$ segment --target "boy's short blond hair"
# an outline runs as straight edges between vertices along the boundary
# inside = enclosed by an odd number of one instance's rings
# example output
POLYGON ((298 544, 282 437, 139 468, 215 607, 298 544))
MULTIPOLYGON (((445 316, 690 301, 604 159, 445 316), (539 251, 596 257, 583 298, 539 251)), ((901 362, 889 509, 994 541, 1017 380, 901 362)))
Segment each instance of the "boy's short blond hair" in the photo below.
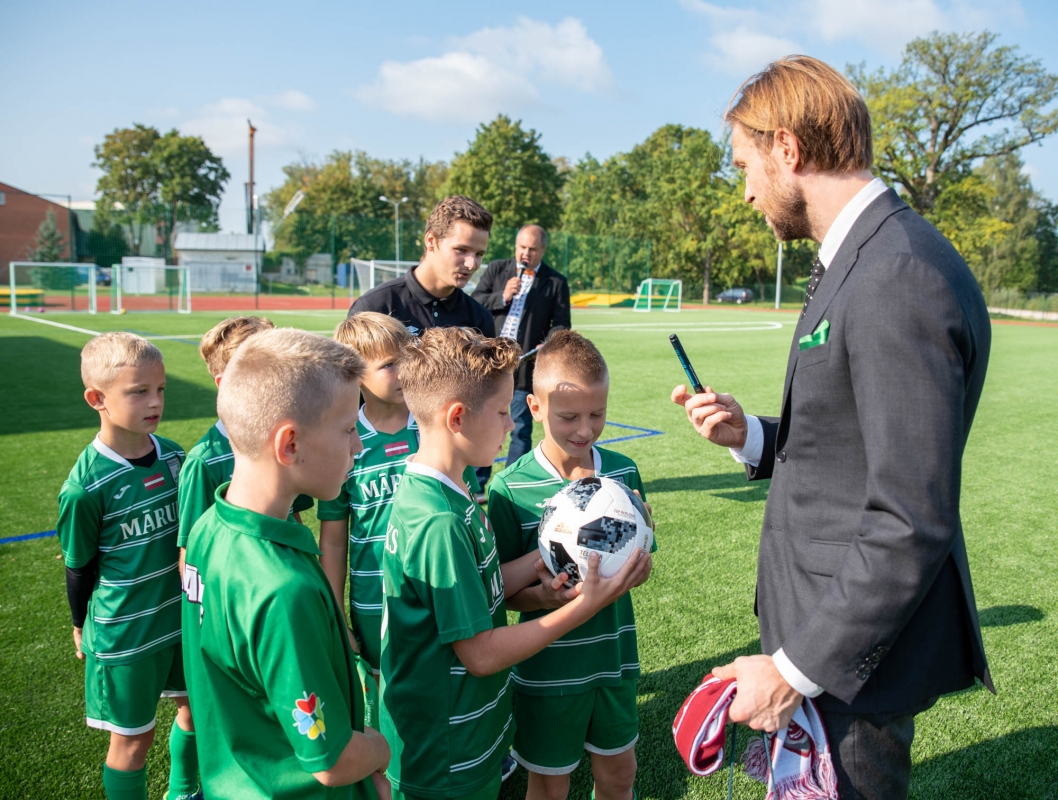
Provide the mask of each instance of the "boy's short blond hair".
POLYGON ((275 325, 269 319, 253 316, 239 316, 226 319, 216 325, 203 336, 199 349, 199 353, 207 365, 210 375, 214 378, 222 374, 231 358, 239 346, 252 335, 264 330, 273 329, 275 325))
POLYGON ((602 354, 592 342, 578 332, 566 329, 562 329, 551 334, 539 350, 536 357, 533 378, 533 393, 539 395, 555 381, 562 377, 576 380, 586 385, 595 385, 608 380, 608 369, 602 354))
POLYGON ((364 312, 345 319, 336 328, 334 334, 335 340, 356 350, 367 360, 394 359, 398 358, 402 349, 412 338, 406 327, 393 317, 377 312, 364 312))
POLYGON ((499 381, 505 376, 513 374, 518 365, 521 349, 514 340, 505 338, 486 338, 469 328, 429 328, 418 338, 413 339, 403 348, 399 369, 404 398, 410 412, 420 425, 429 424, 436 412, 452 401, 459 401, 475 412, 480 411, 488 398, 497 390, 499 381))
POLYGON ((90 340, 81 351, 81 376, 85 388, 106 389, 111 385, 120 369, 124 367, 136 367, 163 363, 162 354, 155 345, 138 335, 126 332, 111 332, 99 335, 90 340))
POLYGON ((314 426, 333 403, 337 390, 360 381, 364 370, 364 360, 353 350, 326 337, 291 328, 263 330, 245 341, 228 364, 219 388, 217 404, 218 415, 226 428, 234 449, 251 458, 257 458, 275 427, 283 420, 291 420, 302 426, 314 426))

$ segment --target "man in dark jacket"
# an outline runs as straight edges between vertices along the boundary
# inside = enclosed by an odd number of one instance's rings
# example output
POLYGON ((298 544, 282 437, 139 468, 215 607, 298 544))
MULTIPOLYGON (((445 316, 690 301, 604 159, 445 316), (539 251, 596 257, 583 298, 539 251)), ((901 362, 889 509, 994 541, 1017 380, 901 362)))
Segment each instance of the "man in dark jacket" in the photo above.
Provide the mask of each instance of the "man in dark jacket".
MULTIPOLYGON (((492 312, 498 336, 514 337, 526 354, 539 346, 553 330, 570 328, 570 297, 568 284, 564 276, 542 262, 548 239, 546 231, 540 225, 525 225, 516 237, 515 258, 496 261, 489 264, 471 296, 492 312)), ((531 449, 533 420, 527 404, 527 396, 531 392, 534 361, 530 358, 524 360, 515 375, 515 390, 510 412, 515 424, 506 464, 511 464, 531 449)), ((479 471, 479 479, 485 484, 479 471)), ((483 470, 487 480, 488 471, 483 470)))

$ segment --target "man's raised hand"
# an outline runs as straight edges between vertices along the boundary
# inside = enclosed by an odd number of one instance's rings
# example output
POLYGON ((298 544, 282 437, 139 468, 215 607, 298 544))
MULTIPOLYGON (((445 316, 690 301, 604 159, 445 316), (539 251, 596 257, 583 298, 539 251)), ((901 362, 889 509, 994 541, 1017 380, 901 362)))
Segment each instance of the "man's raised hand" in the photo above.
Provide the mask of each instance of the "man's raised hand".
POLYGON ((715 444, 726 447, 740 449, 745 445, 747 436, 747 425, 746 416, 741 406, 731 395, 717 393, 706 385, 704 393, 690 395, 686 386, 681 384, 674 388, 671 395, 672 402, 685 408, 688 420, 699 434, 715 444))

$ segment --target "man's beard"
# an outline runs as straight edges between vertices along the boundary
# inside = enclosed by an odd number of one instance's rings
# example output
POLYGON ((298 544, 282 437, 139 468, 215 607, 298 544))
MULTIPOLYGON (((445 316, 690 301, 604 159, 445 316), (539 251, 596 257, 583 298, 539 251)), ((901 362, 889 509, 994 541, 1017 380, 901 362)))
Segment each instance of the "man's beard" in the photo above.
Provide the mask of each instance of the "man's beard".
POLYGON ((766 172, 770 181, 769 195, 765 204, 769 208, 759 208, 765 215, 779 241, 790 241, 800 239, 811 239, 811 230, 807 210, 807 204, 802 189, 792 182, 786 180, 779 171, 768 163, 766 167, 766 172))

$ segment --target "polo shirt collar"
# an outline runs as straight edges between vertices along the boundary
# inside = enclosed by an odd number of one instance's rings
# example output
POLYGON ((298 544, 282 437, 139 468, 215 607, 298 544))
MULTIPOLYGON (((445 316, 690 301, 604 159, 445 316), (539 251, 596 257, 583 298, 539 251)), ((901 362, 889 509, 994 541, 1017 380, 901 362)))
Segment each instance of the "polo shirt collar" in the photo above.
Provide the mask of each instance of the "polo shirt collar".
POLYGON ((410 294, 423 306, 429 306, 437 302, 448 311, 453 311, 458 304, 461 290, 457 289, 446 297, 437 297, 428 292, 417 279, 414 273, 418 266, 405 273, 405 282, 410 294))
POLYGON ((470 498, 465 487, 460 487, 445 474, 431 467, 414 462, 409 460, 406 464, 405 471, 433 478, 469 500, 470 498))
POLYGON ((230 481, 218 487, 215 497, 216 514, 221 523, 237 532, 303 551, 318 557, 320 552, 311 531, 305 526, 289 520, 281 520, 236 506, 226 501, 225 497, 230 481))

